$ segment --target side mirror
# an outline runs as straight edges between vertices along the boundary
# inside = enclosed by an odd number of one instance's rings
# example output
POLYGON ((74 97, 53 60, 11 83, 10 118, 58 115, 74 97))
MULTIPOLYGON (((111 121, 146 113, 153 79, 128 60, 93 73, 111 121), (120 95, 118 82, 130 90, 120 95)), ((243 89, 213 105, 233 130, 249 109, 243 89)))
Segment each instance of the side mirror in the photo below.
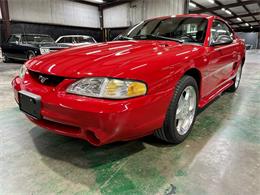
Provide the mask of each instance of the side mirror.
POLYGON ((230 44, 234 41, 233 40, 230 36, 226 35, 220 35, 215 42, 214 40, 210 45, 212 46, 225 45, 230 44))

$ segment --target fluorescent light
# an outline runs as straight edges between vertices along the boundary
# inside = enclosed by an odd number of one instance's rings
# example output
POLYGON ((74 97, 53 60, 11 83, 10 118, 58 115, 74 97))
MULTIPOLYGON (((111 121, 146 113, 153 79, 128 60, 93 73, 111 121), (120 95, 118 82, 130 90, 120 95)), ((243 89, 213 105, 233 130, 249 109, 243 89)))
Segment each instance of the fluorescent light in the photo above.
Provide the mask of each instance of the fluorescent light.
POLYGON ((209 0, 207 1, 213 4, 216 2, 213 0, 209 0))
POLYGON ((191 7, 195 7, 193 8, 197 7, 196 4, 195 4, 191 2, 189 2, 189 6, 191 7))
POLYGON ((237 20, 241 22, 242 21, 241 18, 237 18, 237 20))
POLYGON ((232 15, 231 11, 227 10, 225 10, 226 13, 232 15))

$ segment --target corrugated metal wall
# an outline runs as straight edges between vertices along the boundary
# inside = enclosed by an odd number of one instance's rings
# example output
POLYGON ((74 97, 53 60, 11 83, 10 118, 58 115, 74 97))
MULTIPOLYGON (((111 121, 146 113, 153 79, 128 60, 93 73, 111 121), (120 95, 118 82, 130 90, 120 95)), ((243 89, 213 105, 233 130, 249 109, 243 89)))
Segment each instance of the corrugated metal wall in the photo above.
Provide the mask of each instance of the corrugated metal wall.
POLYGON ((184 5, 185 1, 183 0, 135 0, 135 1, 118 6, 105 9, 104 12, 104 24, 105 28, 109 28, 122 27, 130 26, 140 22, 143 20, 154 17, 161 16, 180 14, 184 13, 184 5))
POLYGON ((13 20, 27 22, 43 23, 75 26, 86 27, 99 28, 100 26, 99 14, 98 7, 85 4, 74 1, 64 0, 8 0, 9 5, 9 9, 10 19, 13 20))
POLYGON ((124 4, 109 8, 108 9, 104 9, 103 16, 104 14, 104 27, 107 28, 114 27, 112 28, 121 27, 125 27, 129 26, 130 22, 129 21, 129 9, 130 5, 131 4, 127 3, 125 4, 124 4))
POLYGON ((138 23, 143 20, 159 16, 163 16, 180 14, 184 13, 184 5, 185 1, 183 0, 136 0, 130 4, 130 17, 131 25, 138 23))

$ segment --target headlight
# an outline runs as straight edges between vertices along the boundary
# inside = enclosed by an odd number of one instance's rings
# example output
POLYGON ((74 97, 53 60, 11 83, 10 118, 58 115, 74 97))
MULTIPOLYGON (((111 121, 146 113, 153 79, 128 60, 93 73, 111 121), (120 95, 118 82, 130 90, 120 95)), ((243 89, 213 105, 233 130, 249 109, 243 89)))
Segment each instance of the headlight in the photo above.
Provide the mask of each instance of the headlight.
POLYGON ((114 79, 106 78, 86 78, 78 81, 72 84, 67 88, 67 92, 69 93, 86 96, 93 97, 101 98, 118 99, 124 99, 134 97, 141 96, 146 94, 147 90, 146 84, 143 83, 143 82, 127 80, 114 79))
POLYGON ((42 54, 46 54, 50 52, 50 49, 48 48, 40 48, 40 53, 42 54))
POLYGON ((19 77, 22 78, 23 78, 27 70, 28 69, 24 66, 26 65, 22 65, 19 71, 19 77))

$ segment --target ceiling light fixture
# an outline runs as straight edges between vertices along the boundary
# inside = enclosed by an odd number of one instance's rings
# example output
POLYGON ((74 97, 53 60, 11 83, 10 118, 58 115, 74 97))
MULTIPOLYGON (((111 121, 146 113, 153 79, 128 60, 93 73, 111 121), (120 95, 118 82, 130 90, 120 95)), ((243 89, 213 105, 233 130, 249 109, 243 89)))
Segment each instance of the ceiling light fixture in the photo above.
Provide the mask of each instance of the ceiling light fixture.
POLYGON ((213 0, 209 0, 207 1, 213 4, 216 2, 213 0))
POLYGON ((242 21, 241 18, 237 18, 237 20, 241 22, 242 21))
POLYGON ((249 27, 252 29, 253 29, 253 26, 249 27))
POLYGON ((189 6, 191 7, 195 7, 193 8, 197 7, 196 4, 195 4, 191 2, 189 2, 189 6))
POLYGON ((244 24, 247 26, 249 26, 249 24, 247 23, 244 24))
POLYGON ((222 11, 226 11, 226 9, 222 8, 221 9, 222 11))
POLYGON ((231 15, 232 15, 231 11, 227 10, 224 11, 228 14, 231 15))

